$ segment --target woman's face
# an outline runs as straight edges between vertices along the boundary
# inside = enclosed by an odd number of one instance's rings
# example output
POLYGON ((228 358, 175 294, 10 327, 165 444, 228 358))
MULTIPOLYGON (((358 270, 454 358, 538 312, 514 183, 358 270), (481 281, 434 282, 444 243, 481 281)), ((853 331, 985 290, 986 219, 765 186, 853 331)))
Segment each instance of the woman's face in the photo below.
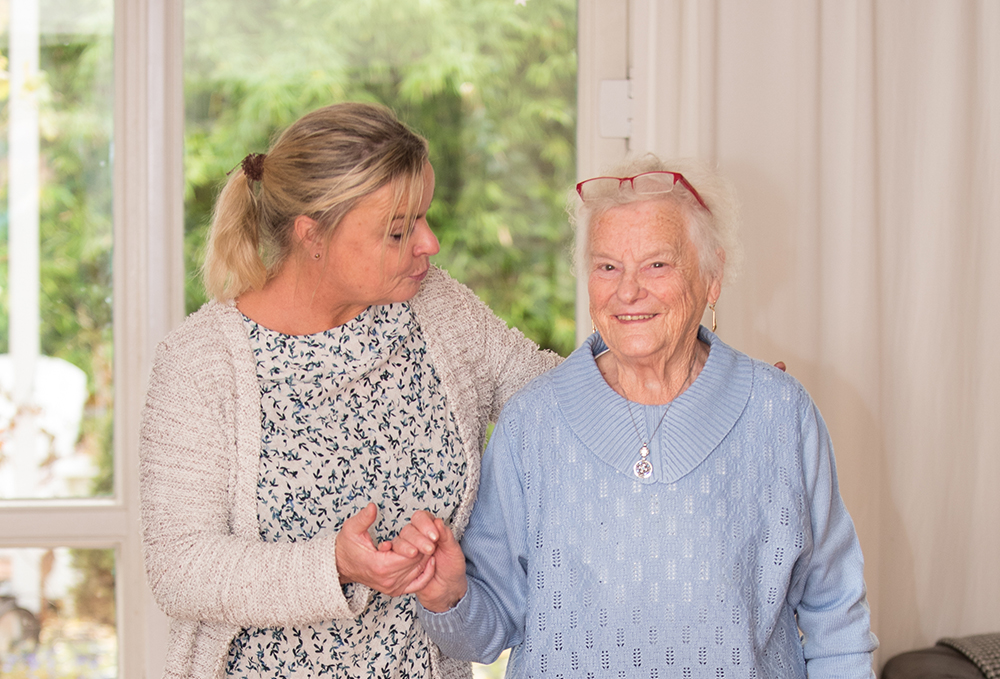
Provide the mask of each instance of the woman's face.
POLYGON ((592 320, 607 345, 619 359, 641 362, 667 360, 693 345, 702 316, 708 303, 717 299, 721 289, 721 279, 701 276, 698 250, 691 240, 682 213, 673 204, 662 201, 646 201, 612 208, 590 226, 588 287, 592 320))
POLYGON ((423 193, 412 229, 404 243, 406 196, 397 210, 387 236, 386 228, 393 195, 393 185, 387 185, 361 200, 356 207, 343 218, 331 237, 324 256, 322 286, 339 305, 350 308, 348 318, 352 318, 369 306, 407 301, 416 294, 429 269, 429 258, 439 251, 439 242, 427 223, 426 214, 433 198, 435 178, 432 166, 428 162, 423 169, 423 193))

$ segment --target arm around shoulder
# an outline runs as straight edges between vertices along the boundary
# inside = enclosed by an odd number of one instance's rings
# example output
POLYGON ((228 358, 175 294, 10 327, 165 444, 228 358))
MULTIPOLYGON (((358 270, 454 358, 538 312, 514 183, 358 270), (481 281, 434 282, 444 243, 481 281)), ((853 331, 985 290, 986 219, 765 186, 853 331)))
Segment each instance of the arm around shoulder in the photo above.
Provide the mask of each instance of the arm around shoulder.
POLYGON ((511 328, 468 288, 454 280, 444 270, 432 269, 432 274, 413 303, 432 344, 445 347, 448 355, 488 388, 490 420, 495 421, 504 403, 517 391, 534 378, 559 364, 563 358, 550 351, 542 350, 515 328, 511 328))

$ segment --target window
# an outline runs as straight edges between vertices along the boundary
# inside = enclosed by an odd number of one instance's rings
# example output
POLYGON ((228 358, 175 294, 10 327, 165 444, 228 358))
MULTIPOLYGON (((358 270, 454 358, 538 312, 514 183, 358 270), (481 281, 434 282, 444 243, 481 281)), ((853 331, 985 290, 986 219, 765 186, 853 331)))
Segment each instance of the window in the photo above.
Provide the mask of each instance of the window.
POLYGON ((384 103, 429 140, 438 186, 429 220, 443 246, 434 261, 474 289, 498 314, 546 347, 567 354, 574 346, 574 283, 568 252, 572 235, 565 216, 566 191, 576 180, 576 0, 443 0, 427 3, 401 3, 396 0, 298 5, 295 12, 265 0, 188 0, 185 7, 185 136, 187 299, 189 313, 205 301, 197 273, 212 206, 224 176, 250 152, 265 152, 272 135, 308 111, 338 101, 364 100, 384 103))
MULTIPOLYGON (((115 639, 94 635, 116 662, 102 665, 98 676, 157 677, 163 672, 167 623, 148 595, 139 544, 136 445, 146 380, 154 346, 185 314, 185 286, 189 305, 198 304, 194 279, 184 274, 184 251, 194 260, 206 216, 183 211, 185 187, 204 205, 218 180, 248 151, 263 148, 267 134, 302 112, 276 106, 248 136, 234 137, 209 154, 207 144, 225 142, 205 131, 205 146, 199 154, 199 133, 187 130, 188 158, 202 161, 184 165, 183 4, 166 0, 0 0, 3 57, 10 60, 8 18, 12 9, 37 8, 40 66, 44 72, 57 57, 84 70, 53 72, 43 91, 57 87, 78 97, 97 79, 86 106, 70 97, 40 103, 39 154, 54 147, 48 134, 57 129, 78 160, 58 168, 68 179, 40 170, 39 191, 52 191, 53 202, 39 203, 38 273, 39 350, 61 358, 84 372, 84 405, 73 451, 97 451, 84 474, 65 479, 64 490, 27 493, 15 482, 0 491, 0 579, 6 579, 27 560, 43 571, 50 560, 68 586, 48 591, 47 598, 72 598, 82 560, 114 562, 114 581, 92 591, 114 590, 115 639), (82 335, 69 342, 45 338, 43 324, 72 314, 43 311, 55 300, 88 298, 90 347, 104 346, 100 365, 73 358, 85 343, 82 335), (87 234, 73 250, 66 241, 68 231, 41 220, 56 204, 55 219, 67 219, 87 234), (74 181, 97 191, 89 194, 73 193, 74 181), (59 124, 50 129, 47 114, 59 110, 59 124), (99 392, 97 381, 111 375, 110 389, 99 392), (58 250, 67 261, 50 261, 58 250), (97 275, 103 282, 80 286, 97 275), (82 134, 85 127, 103 134, 82 134)), ((556 311, 564 326, 534 335, 542 342, 566 351, 565 305, 573 287, 558 264, 542 256, 527 262, 515 259, 556 221, 533 233, 534 224, 511 215, 510 203, 527 202, 541 215, 552 215, 556 195, 575 180, 570 148, 575 123, 579 167, 589 173, 623 145, 596 138, 594 122, 596 79, 625 77, 624 18, 618 0, 579 0, 580 74, 578 95, 569 92, 570 107, 537 101, 537 90, 521 102, 484 90, 463 61, 445 53, 456 26, 426 16, 418 27, 434 36, 433 49, 450 59, 449 82, 429 98, 444 106, 432 109, 409 99, 397 108, 406 121, 431 138, 437 167, 457 167, 452 186, 439 188, 437 220, 445 251, 439 261, 475 287, 510 321, 524 328, 556 311), (531 149, 553 181, 544 188, 526 176, 511 188, 497 183, 501 177, 531 166, 528 152, 495 140, 474 158, 431 128, 461 130, 461 137, 475 141, 523 112, 534 127, 530 134, 544 143, 531 149), (540 293, 508 295, 510 312, 476 281, 486 268, 511 274, 524 267, 540 274, 540 293), (472 218, 470 195, 486 196, 489 212, 472 218), (471 195, 455 189, 461 182, 479 187, 471 195), (575 120, 574 95, 581 99, 581 115, 575 120)), ((530 40, 523 75, 534 89, 569 64, 571 44, 547 42, 541 25, 522 27, 530 40)), ((286 42, 273 49, 286 57, 292 86, 318 106, 321 98, 308 65, 316 52, 331 49, 315 31, 312 42, 286 42)), ((211 72, 187 104, 189 117, 197 126, 223 109, 230 115, 250 109, 211 107, 244 99, 238 91, 207 92, 211 82, 226 80, 211 72)), ((0 352, 8 353, 12 295, 9 283, 11 219, 0 222, 0 352)), ((386 90, 371 67, 363 87, 353 88, 358 71, 323 74, 326 98, 336 75, 344 96, 382 97, 386 90)), ((541 22, 566 4, 510 0, 500 10, 524 7, 541 22)), ((271 29, 247 4, 215 19, 271 29)), ((461 7, 487 31, 503 26, 482 15, 491 4, 465 0, 461 7)), ((411 3, 354 3, 389 18, 411 3)), ((434 84, 439 59, 423 59, 420 74, 434 84)), ((7 610, 29 627, 31 621, 14 609, 32 610, 18 602, 7 610)), ((0 80, 0 96, 7 97, 13 79, 0 80)), ((12 172, 5 169, 0 190, 7 192, 12 172)), ((10 142, 0 141, 1 156, 11 154, 10 142)), ((275 56, 271 73, 283 73, 275 56)), ((360 22, 355 37, 364 37, 360 22)))
POLYGON ((90 678, 118 675, 115 593, 115 541, 106 536, 94 544, 64 530, 71 515, 98 515, 113 504, 114 476, 113 284, 112 265, 113 10, 110 0, 43 4, 37 0, 20 0, 0 6, 0 46, 5 73, 0 114, 3 141, 0 163, 3 212, 0 235, 0 502, 0 674, 7 676, 56 677, 79 671, 90 678))

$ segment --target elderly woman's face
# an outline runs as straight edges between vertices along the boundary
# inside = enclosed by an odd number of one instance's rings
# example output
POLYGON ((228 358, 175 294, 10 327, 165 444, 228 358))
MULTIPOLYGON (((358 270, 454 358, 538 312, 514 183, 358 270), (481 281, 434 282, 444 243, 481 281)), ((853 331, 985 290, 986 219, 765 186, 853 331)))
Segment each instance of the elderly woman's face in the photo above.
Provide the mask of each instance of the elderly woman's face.
POLYGON ((701 318, 708 303, 717 299, 721 288, 721 280, 701 275, 697 248, 691 240, 682 214, 671 202, 647 201, 612 208, 591 226, 589 248, 589 290, 591 316, 604 341, 619 359, 638 361, 668 359, 680 350, 690 349, 696 337, 701 318))

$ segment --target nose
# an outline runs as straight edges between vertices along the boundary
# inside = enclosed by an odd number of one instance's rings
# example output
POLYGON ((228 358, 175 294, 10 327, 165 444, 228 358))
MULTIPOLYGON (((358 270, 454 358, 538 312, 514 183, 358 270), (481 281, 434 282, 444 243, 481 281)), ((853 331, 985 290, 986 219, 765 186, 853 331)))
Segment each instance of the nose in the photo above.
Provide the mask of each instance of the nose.
POLYGON ((633 271, 626 271, 620 278, 618 283, 617 294, 622 301, 628 303, 634 302, 642 296, 643 288, 637 272, 633 271))
POLYGON ((414 256, 432 256, 436 254, 440 251, 440 245, 436 236, 425 219, 419 219, 416 224, 413 232, 411 235, 411 241, 414 256))

